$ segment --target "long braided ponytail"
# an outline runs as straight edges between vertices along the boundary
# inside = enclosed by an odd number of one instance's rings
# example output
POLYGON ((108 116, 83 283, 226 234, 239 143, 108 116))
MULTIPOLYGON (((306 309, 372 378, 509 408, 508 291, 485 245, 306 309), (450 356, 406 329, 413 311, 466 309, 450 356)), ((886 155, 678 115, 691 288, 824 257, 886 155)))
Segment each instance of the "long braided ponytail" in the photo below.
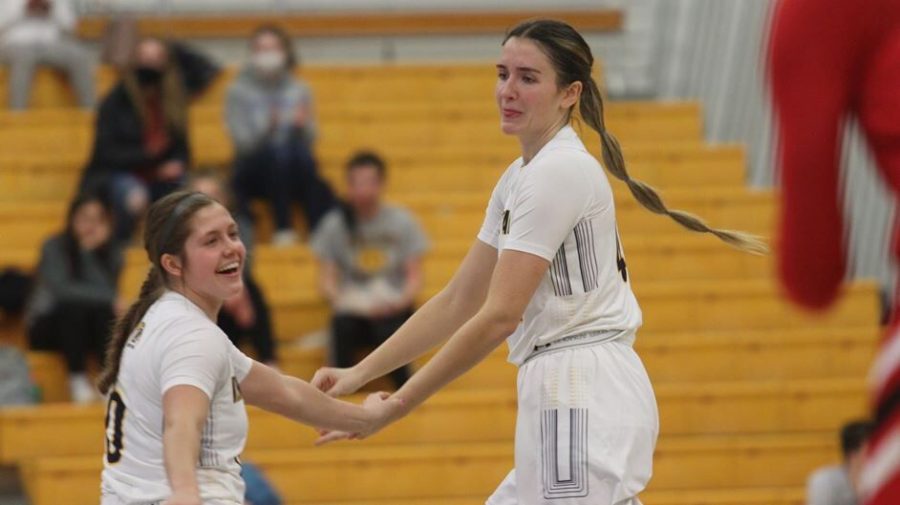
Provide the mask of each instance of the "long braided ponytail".
POLYGON ((668 216, 682 226, 694 232, 711 233, 721 240, 741 250, 756 254, 766 254, 769 248, 758 238, 743 232, 712 228, 697 216, 687 212, 669 209, 655 189, 647 183, 634 179, 629 175, 619 142, 605 127, 603 102, 599 89, 591 74, 593 59, 589 46, 577 31, 567 24, 560 21, 539 19, 521 23, 508 32, 504 42, 515 36, 535 41, 551 61, 557 73, 559 86, 567 86, 575 82, 582 82, 582 92, 579 103, 579 112, 583 121, 600 135, 604 166, 615 177, 625 183, 636 200, 645 208, 654 213, 668 216))

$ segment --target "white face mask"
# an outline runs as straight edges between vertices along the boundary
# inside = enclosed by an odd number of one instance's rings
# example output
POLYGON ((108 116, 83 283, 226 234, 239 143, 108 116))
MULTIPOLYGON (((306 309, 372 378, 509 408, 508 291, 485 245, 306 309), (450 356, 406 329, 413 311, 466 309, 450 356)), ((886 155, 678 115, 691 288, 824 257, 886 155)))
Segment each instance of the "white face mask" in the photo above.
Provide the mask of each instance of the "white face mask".
POLYGON ((286 61, 286 55, 282 51, 274 50, 265 50, 253 54, 251 58, 251 63, 254 68, 264 74, 274 74, 284 69, 286 61))

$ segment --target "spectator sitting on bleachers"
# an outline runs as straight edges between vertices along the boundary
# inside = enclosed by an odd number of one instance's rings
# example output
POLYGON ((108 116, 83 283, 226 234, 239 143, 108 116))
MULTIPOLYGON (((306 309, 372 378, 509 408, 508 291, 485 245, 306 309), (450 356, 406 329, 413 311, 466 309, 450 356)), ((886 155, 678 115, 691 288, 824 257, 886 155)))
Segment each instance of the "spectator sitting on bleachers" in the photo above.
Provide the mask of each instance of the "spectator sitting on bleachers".
POLYGON ((872 421, 854 421, 847 424, 841 428, 840 439, 843 458, 842 464, 818 469, 809 477, 807 485, 807 505, 855 505, 859 502, 856 487, 856 480, 859 474, 865 444, 874 427, 872 421))
POLYGON ((96 398, 96 392, 86 374, 86 360, 89 354, 101 357, 115 316, 120 313, 124 305, 118 297, 117 285, 123 262, 122 252, 112 240, 112 218, 109 206, 103 199, 95 195, 80 195, 74 200, 68 213, 65 231, 48 239, 43 245, 36 275, 35 285, 26 310, 26 321, 31 348, 38 350, 58 350, 64 355, 69 373, 69 383, 72 400, 79 403, 90 402, 96 398))
MULTIPOLYGON (((425 234, 408 211, 382 202, 386 171, 384 161, 373 153, 361 152, 351 158, 347 166, 347 202, 327 214, 310 242, 319 262, 319 288, 333 307, 331 353, 332 365, 339 367, 348 367, 356 364, 355 353, 362 348, 378 346, 394 333, 412 314, 414 299, 423 286, 421 260, 428 246, 425 234)), ((401 367, 390 374, 398 388, 409 378, 407 367, 401 367)))
POLYGON ((260 198, 269 202, 273 210, 276 230, 272 241, 279 246, 294 243, 297 238, 291 224, 291 203, 299 202, 304 212, 308 230, 314 231, 321 218, 334 206, 334 197, 330 188, 319 175, 311 147, 316 131, 310 87, 292 74, 298 61, 286 32, 274 26, 264 26, 256 30, 250 41, 251 56, 249 64, 243 69, 229 89, 226 100, 226 120, 236 154, 233 186, 239 208, 246 213, 250 198, 260 198))
POLYGON ((98 113, 93 151, 81 184, 82 190, 100 187, 108 189, 116 219, 116 238, 123 241, 130 239, 138 220, 144 213, 150 201, 155 201, 181 186, 190 160, 190 152, 187 134, 187 104, 185 87, 178 68, 172 61, 170 46, 159 39, 145 38, 137 45, 133 67, 124 72, 121 80, 102 101, 98 113))
MULTIPOLYGON (((277 360, 269 307, 264 295, 254 277, 251 269, 252 261, 247 261, 244 267, 243 277, 244 287, 240 295, 226 301, 219 313, 217 324, 235 345, 239 345, 242 340, 249 339, 255 348, 258 360, 270 366, 276 366, 277 360)), ((220 178, 210 171, 206 172, 201 171, 191 176, 188 186, 191 190, 203 193, 215 199, 227 208, 232 209, 233 199, 220 178)), ((234 216, 243 243, 246 249, 248 260, 252 260, 253 255, 254 239, 252 224, 248 218, 237 212, 234 216)))
POLYGON ((45 65, 66 73, 73 87, 80 106, 87 108, 93 107, 95 99, 95 66, 89 51, 72 36, 76 23, 76 13, 71 0, 3 0, 0 4, 0 54, 10 70, 8 100, 10 109, 19 110, 27 108, 34 75, 38 66, 45 65))

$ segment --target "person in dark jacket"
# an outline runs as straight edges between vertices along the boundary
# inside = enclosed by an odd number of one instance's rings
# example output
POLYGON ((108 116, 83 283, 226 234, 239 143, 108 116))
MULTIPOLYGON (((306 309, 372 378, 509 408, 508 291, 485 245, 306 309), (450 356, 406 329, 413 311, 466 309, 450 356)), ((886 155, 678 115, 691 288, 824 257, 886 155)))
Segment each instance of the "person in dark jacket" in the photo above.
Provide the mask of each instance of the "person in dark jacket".
POLYGON ((80 404, 96 400, 96 392, 86 376, 86 359, 91 354, 101 357, 114 317, 124 305, 118 298, 117 284, 123 263, 122 251, 112 240, 112 218, 109 205, 98 195, 84 194, 75 198, 70 207, 65 230, 47 240, 43 245, 37 270, 34 289, 26 309, 26 321, 31 348, 38 350, 58 350, 64 355, 70 378, 70 392, 73 400, 80 404))
POLYGON ((97 117, 93 151, 82 180, 82 190, 101 188, 109 192, 116 219, 116 239, 127 240, 131 237, 137 221, 149 204, 181 186, 190 160, 190 150, 187 133, 187 92, 169 44, 159 39, 145 38, 137 45, 133 64, 123 72, 121 80, 102 101, 97 117))

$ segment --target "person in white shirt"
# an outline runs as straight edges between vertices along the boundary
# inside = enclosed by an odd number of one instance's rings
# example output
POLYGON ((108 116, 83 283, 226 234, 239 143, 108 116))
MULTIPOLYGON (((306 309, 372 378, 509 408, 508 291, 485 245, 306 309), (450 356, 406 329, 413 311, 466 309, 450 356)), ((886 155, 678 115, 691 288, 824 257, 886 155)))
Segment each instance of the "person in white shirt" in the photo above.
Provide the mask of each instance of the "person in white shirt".
POLYGON ((149 209, 143 241, 152 265, 137 300, 117 323, 107 350, 107 361, 97 385, 108 398, 104 468, 102 475, 102 505, 243 505, 244 483, 240 476, 240 456, 248 433, 245 402, 316 427, 361 432, 390 413, 389 404, 400 402, 383 394, 371 394, 362 407, 331 398, 302 380, 286 376, 245 356, 214 323, 224 301, 240 293, 246 252, 238 234, 237 225, 225 207, 201 192, 176 192, 160 200, 149 209))
POLYGON ((80 107, 92 108, 95 101, 95 68, 89 50, 73 37, 77 19, 72 0, 4 0, 0 5, 0 56, 7 64, 10 72, 9 81, 9 108, 16 110, 27 109, 34 73, 38 66, 45 65, 65 72, 69 78, 80 107))
MULTIPOLYGON (((604 148, 604 165, 614 176, 625 181, 638 201, 653 212, 668 215, 691 230, 709 232, 743 249, 761 253, 765 246, 746 234, 711 229, 691 214, 668 210, 652 187, 629 178, 617 140, 605 129, 600 92, 591 75, 593 60, 589 46, 573 27, 559 21, 531 20, 512 28, 503 42, 495 94, 504 133, 519 137, 523 154, 504 173, 493 192, 478 239, 447 286, 413 315, 393 336, 360 363, 349 369, 322 368, 312 383, 333 395, 345 394, 415 358, 449 338, 444 347, 393 396, 404 400, 388 420, 398 420, 442 387, 478 363, 506 339, 510 361, 519 367, 515 467, 488 501, 490 505, 534 504, 635 505, 652 474, 652 458, 658 432, 657 408, 649 378, 632 346, 643 316, 629 284, 631 279, 617 229, 612 191, 599 162, 591 156, 570 124, 576 105, 584 122, 599 134, 604 148)), ((323 435, 322 443, 351 436, 337 432, 323 435)), ((364 432, 365 436, 383 427, 379 424, 364 432)))

